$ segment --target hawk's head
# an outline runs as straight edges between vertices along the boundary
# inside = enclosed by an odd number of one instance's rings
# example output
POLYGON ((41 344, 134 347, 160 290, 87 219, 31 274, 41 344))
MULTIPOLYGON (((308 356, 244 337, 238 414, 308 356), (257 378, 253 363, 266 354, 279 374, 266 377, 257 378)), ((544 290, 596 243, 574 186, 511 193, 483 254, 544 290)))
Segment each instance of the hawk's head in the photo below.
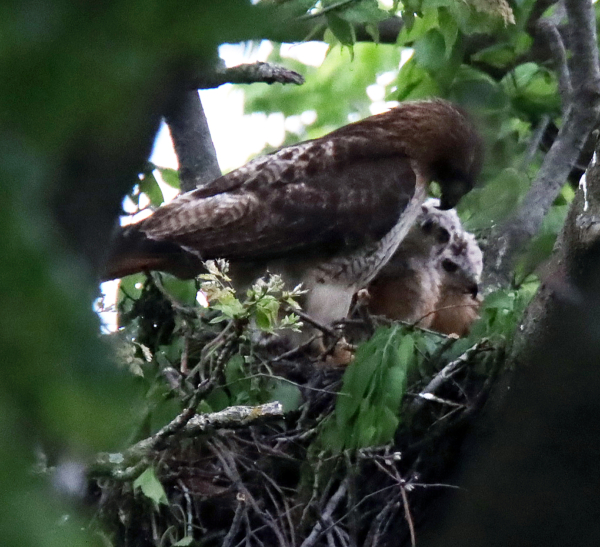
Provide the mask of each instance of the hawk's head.
POLYGON ((391 110, 338 130, 339 134, 363 135, 372 140, 373 148, 401 152, 416 161, 416 165, 423 176, 440 184, 442 195, 440 207, 444 209, 453 208, 464 194, 473 188, 482 166, 483 158, 483 142, 468 114, 461 108, 445 100, 435 99, 430 100, 406 102, 391 110))
POLYGON ((424 140, 419 144, 427 150, 432 180, 438 182, 442 192, 440 208, 444 210, 454 208, 462 196, 471 190, 474 186, 482 168, 484 149, 482 140, 470 118, 465 111, 449 102, 440 100, 429 101, 431 117, 424 120, 426 125, 423 129, 423 135, 424 140), (436 124, 434 128, 427 126, 432 122, 436 124))

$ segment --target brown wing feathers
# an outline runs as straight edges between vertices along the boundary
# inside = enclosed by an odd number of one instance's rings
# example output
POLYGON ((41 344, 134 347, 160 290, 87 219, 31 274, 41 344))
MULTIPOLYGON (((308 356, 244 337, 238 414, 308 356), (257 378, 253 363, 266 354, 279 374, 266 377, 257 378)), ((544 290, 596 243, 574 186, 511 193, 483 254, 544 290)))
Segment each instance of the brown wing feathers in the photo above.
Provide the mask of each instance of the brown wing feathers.
POLYGON ((322 138, 285 148, 271 155, 259 158, 201 188, 185 194, 159 209, 151 217, 120 232, 103 277, 107 279, 146 269, 159 269, 174 272, 168 262, 170 257, 191 271, 202 259, 221 257, 236 260, 251 260, 285 256, 291 253, 324 254, 340 254, 381 238, 394 226, 414 192, 415 182, 414 165, 429 179, 435 178, 452 200, 471 187, 480 165, 481 145, 477 134, 463 112, 447 102, 438 100, 407 103, 390 111, 344 127, 322 138))

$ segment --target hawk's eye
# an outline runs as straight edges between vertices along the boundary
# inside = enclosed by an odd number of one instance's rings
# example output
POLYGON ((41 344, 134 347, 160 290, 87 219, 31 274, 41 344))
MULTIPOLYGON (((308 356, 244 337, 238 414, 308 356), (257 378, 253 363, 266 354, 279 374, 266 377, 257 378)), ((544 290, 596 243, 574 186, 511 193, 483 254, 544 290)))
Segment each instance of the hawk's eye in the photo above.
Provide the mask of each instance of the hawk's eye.
POLYGON ((434 223, 433 220, 429 219, 423 223, 421 227, 422 227, 423 232, 428 233, 429 233, 432 231, 434 223))
POLYGON ((452 261, 448 259, 444 259, 442 262, 442 266, 445 271, 449 273, 453 273, 457 271, 458 267, 458 265, 452 261))
POLYGON ((450 239, 450 233, 444 228, 440 228, 438 233, 437 242, 445 244, 446 242, 447 244, 450 239))

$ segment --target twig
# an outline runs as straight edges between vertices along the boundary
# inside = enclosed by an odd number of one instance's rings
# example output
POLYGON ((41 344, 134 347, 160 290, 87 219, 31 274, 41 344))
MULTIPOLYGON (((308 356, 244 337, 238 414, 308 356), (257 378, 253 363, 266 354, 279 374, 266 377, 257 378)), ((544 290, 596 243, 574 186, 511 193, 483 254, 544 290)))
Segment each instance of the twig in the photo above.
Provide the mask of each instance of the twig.
POLYGON ((487 338, 482 340, 466 351, 456 359, 447 364, 427 385, 418 395, 416 399, 410 404, 410 410, 413 412, 420 410, 424 405, 428 395, 431 395, 453 375, 460 367, 468 362, 474 354, 481 352, 483 347, 488 342, 487 338))
POLYGON ((428 317, 440 311, 448 310, 452 309, 468 307, 473 307, 477 306, 476 300, 474 303, 464 304, 456 304, 440 307, 428 312, 413 322, 408 324, 413 328, 418 327, 419 322, 428 317))
POLYGON ((96 458, 96 462, 90 469, 90 475, 95 477, 106 476, 119 480, 130 480, 141 473, 147 466, 146 458, 163 443, 164 439, 178 430, 182 436, 195 436, 210 429, 223 428, 244 427, 254 422, 283 416, 283 408, 279 401, 256 406, 232 406, 218 412, 208 414, 194 415, 188 418, 189 409, 186 410, 154 435, 137 443, 121 454, 101 454, 96 458), (136 461, 135 465, 131 466, 132 459, 136 461), (181 427, 181 422, 185 422, 185 426, 181 427))
POLYGON ((542 18, 537 23, 537 28, 547 41, 559 76, 559 91, 563 105, 565 108, 570 104, 572 92, 571 81, 567 59, 566 49, 562 38, 556 24, 550 18, 542 18))
POLYGON ((365 547, 376 547, 379 543, 380 532, 383 523, 391 519, 392 512, 397 508, 397 501, 396 497, 393 497, 378 514, 373 520, 366 538, 364 544, 365 547))
POLYGON ((400 484, 400 489, 404 507, 405 517, 409 527, 410 536, 411 540, 411 546, 416 547, 416 538, 414 524, 410 510, 408 501, 408 497, 406 493, 406 489, 403 480, 400 484))
POLYGON ((298 345, 290 350, 271 359, 271 363, 276 363, 296 356, 302 353, 311 347, 312 344, 317 338, 316 334, 307 341, 298 345))
POLYGON ((186 503, 185 525, 186 537, 192 537, 193 533, 193 525, 192 506, 192 502, 189 489, 180 478, 177 482, 183 493, 186 503))
MULTIPOLYGON (((213 439, 210 444, 212 445, 212 451, 220 462, 225 473, 237 487, 243 500, 248 502, 252 508, 268 527, 273 531, 282 547, 287 547, 287 543, 281 531, 271 516, 267 511, 262 511, 255 499, 245 486, 240 476, 236 466, 235 461, 230 452, 223 443, 216 439, 213 439)), ((282 407, 277 403, 280 408, 282 407)))
POLYGON ((255 62, 257 63, 241 64, 230 68, 218 67, 211 71, 205 71, 196 77, 192 82, 192 86, 197 89, 209 89, 218 87, 226 83, 239 84, 265 83, 270 84, 277 83, 302 85, 304 82, 304 77, 300 74, 294 71, 281 66, 265 62, 255 62))
POLYGON ((537 127, 532 135, 521 163, 521 169, 524 170, 530 165, 539 149, 542 140, 550 122, 550 116, 546 115, 543 115, 537 127))
POLYGON ((230 547, 240 527, 242 520, 243 513, 246 507, 244 501, 238 501, 235 512, 233 520, 228 532, 223 541, 222 547, 230 547))
POLYGON ((341 338, 341 335, 333 329, 319 322, 301 310, 297 309, 293 309, 293 312, 304 321, 331 337, 335 339, 341 338))
POLYGON ((335 511, 347 492, 347 478, 340 485, 337 491, 332 495, 323 512, 319 521, 314 527, 310 534, 301 545, 301 547, 313 547, 319 538, 327 530, 324 530, 325 525, 330 523, 333 512, 335 511))

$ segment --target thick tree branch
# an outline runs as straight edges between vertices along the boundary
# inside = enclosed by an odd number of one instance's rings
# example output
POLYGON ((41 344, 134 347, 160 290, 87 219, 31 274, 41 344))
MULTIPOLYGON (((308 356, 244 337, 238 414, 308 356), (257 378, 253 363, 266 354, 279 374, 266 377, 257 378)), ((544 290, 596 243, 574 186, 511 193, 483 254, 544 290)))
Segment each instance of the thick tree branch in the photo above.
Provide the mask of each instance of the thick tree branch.
POLYGON ((179 162, 179 172, 182 191, 189 191, 219 177, 221 173, 217 158, 215 149, 199 95, 197 91, 187 91, 181 95, 180 99, 164 117, 169 127, 179 162))
MULTIPOLYGON (((179 171, 182 191, 190 191, 221 176, 216 153, 206 118, 198 92, 194 90, 182 93, 179 99, 164 116, 169 127, 179 162, 179 171)), ((246 84, 260 82, 272 84, 272 82, 302 84, 305 80, 299 73, 268 63, 259 62, 250 64, 244 64, 230 68, 219 66, 212 68, 205 67, 197 77, 191 80, 190 87, 203 89, 214 88, 226 83, 246 84)))
POLYGON ((600 499, 597 495, 600 471, 596 463, 600 447, 600 379, 597 356, 600 352, 600 277, 600 168, 598 150, 573 201, 549 268, 549 272, 517 332, 513 355, 518 364, 508 390, 506 382, 498 384, 495 391, 495 405, 488 409, 487 421, 474 434, 462 475, 457 482, 461 489, 444 501, 450 511, 445 518, 430 518, 429 538, 422 543, 423 547, 466 545, 470 547, 488 547, 492 545, 543 545, 547 547, 562 547, 577 538, 577 546, 592 547, 600 543, 600 499))
POLYGON ((562 188, 600 114, 600 72, 596 39, 595 17, 591 0, 567 0, 565 4, 569 21, 571 61, 570 71, 571 99, 564 107, 563 124, 556 139, 545 158, 537 177, 517 213, 493 233, 484 272, 484 283, 491 287, 508 285, 510 274, 516 256, 538 231, 543 219, 562 188))
MULTIPOLYGON (((274 25, 270 30, 265 33, 265 38, 278 42, 300 42, 308 40, 323 40, 324 35, 326 28, 324 18, 321 14, 319 17, 304 20, 298 19, 285 25, 274 25)), ((382 21, 377 24, 378 38, 379 43, 390 44, 395 44, 398 38, 399 33, 403 27, 403 22, 400 17, 394 16, 382 21)), ((355 25, 356 40, 359 42, 374 42, 373 35, 368 32, 365 25, 355 25)))

